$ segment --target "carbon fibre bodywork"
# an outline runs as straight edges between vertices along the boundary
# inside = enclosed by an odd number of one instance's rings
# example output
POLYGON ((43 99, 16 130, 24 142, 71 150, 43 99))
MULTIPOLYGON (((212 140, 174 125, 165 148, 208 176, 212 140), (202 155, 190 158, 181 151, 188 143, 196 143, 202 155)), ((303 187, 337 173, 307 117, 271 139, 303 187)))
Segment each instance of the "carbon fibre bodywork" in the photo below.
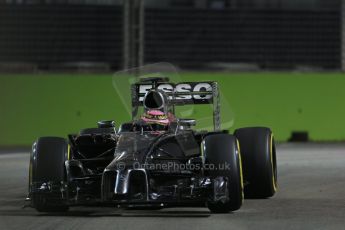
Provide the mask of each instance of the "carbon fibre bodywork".
POLYGON ((68 135, 67 140, 59 137, 41 137, 34 143, 30 160, 29 185, 29 197, 30 205, 39 211, 45 212, 58 211, 67 211, 70 206, 79 205, 95 205, 140 207, 191 206, 207 206, 211 212, 222 213, 237 210, 242 206, 244 196, 256 198, 273 197, 277 188, 277 169, 275 148, 272 131, 266 127, 248 127, 235 130, 233 134, 229 134, 227 130, 221 130, 221 126, 232 125, 231 120, 220 120, 220 101, 218 85, 215 81, 170 83, 168 78, 150 77, 132 81, 127 72, 113 77, 117 80, 113 84, 118 92, 122 92, 124 88, 122 83, 130 83, 130 97, 125 93, 120 97, 124 104, 131 104, 131 108, 124 106, 132 116, 132 121, 122 124, 117 130, 114 121, 100 121, 97 128, 87 128, 74 135, 68 135), (213 112, 211 116, 197 110, 193 105, 203 105, 203 112, 207 106, 213 112), (197 121, 193 119, 180 119, 197 113, 202 118, 197 121), (175 105, 180 107, 175 110, 175 105))
MULTIPOLYGON (((229 176, 210 176, 209 172, 205 170, 204 141, 207 136, 214 135, 228 135, 232 142, 233 149, 228 151, 237 159, 235 164, 236 178, 238 182, 241 169, 237 173, 236 168, 239 163, 239 155, 235 140, 227 131, 220 131, 219 95, 217 82, 191 83, 182 83, 183 89, 169 91, 169 86, 178 88, 178 84, 165 84, 161 78, 152 78, 132 85, 132 104, 133 110, 131 122, 122 124, 117 131, 113 121, 100 121, 97 128, 82 129, 77 135, 69 135, 65 145, 66 151, 64 161, 64 176, 59 179, 29 181, 29 200, 45 199, 38 203, 65 205, 65 206, 82 205, 139 206, 204 206, 208 202, 215 203, 220 202, 227 204, 229 200, 229 176), (152 105, 168 114, 173 114, 175 105, 182 105, 191 103, 202 104, 213 104, 213 131, 194 131, 195 120, 174 118, 167 126, 161 127, 156 124, 149 124, 135 118, 138 111, 138 106, 148 107, 152 105), (148 85, 152 88, 147 89, 142 102, 139 97, 143 95, 141 87, 148 85), (145 100, 155 100, 159 100, 149 103, 145 100), (192 91, 185 92, 190 87, 192 91)), ((37 165, 37 150, 33 147, 31 165, 37 165)), ((240 192, 244 188, 239 185, 240 192)))
POLYGON ((77 205, 136 206, 204 206, 208 199, 216 201, 227 198, 226 178, 210 178, 204 171, 202 165, 202 140, 205 136, 220 133, 197 132, 190 130, 186 130, 176 133, 172 130, 161 132, 134 132, 69 135, 69 158, 65 160, 66 174, 66 181, 45 181, 41 183, 36 182, 31 184, 29 197, 45 194, 51 203, 62 202, 69 206, 77 205))

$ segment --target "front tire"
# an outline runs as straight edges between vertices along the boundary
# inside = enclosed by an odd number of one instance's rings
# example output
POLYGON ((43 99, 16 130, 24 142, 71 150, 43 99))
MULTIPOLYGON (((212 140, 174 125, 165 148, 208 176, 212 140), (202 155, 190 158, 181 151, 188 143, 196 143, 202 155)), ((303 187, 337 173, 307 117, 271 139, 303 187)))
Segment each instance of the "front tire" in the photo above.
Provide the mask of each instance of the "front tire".
POLYGON ((214 180, 219 177, 227 178, 226 179, 228 187, 228 193, 229 197, 227 202, 223 202, 219 201, 215 202, 209 199, 207 205, 211 212, 216 213, 226 213, 237 210, 241 207, 243 200, 243 180, 242 176, 241 155, 238 147, 238 143, 235 137, 231 135, 227 134, 216 134, 214 135, 206 136, 203 142, 203 146, 204 150, 203 154, 205 159, 205 163, 209 165, 209 166, 214 165, 214 170, 208 170, 205 172, 210 178, 214 180), (218 167, 226 163, 230 167, 226 168, 218 167))
POLYGON ((33 206, 38 212, 60 212, 67 211, 68 207, 62 199, 60 192, 57 195, 44 192, 37 192, 38 187, 46 183, 51 183, 59 185, 66 181, 65 165, 65 161, 69 156, 69 148, 66 140, 58 137, 41 137, 34 144, 30 160, 29 183, 29 194, 30 192, 33 206))
POLYGON ((248 198, 265 198, 272 197, 275 193, 277 189, 277 169, 275 145, 273 135, 269 128, 261 127, 254 127, 250 128, 245 128, 237 129, 234 134, 240 142, 242 157, 244 179, 247 184, 244 189, 245 197, 248 198))

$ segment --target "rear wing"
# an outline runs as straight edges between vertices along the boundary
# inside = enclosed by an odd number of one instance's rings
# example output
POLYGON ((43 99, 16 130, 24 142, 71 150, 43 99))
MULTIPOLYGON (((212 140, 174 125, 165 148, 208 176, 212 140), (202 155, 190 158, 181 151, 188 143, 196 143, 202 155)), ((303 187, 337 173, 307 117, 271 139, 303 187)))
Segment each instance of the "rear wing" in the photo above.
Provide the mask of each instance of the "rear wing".
POLYGON ((132 116, 133 118, 137 115, 138 111, 138 107, 143 105, 143 100, 146 93, 153 88, 156 88, 165 92, 168 97, 170 104, 174 106, 180 106, 194 104, 198 105, 203 104, 213 104, 213 118, 214 128, 216 131, 220 130, 220 101, 218 83, 210 81, 206 82, 182 82, 178 83, 164 82, 153 82, 143 81, 138 83, 132 84, 131 88, 132 100, 132 116))

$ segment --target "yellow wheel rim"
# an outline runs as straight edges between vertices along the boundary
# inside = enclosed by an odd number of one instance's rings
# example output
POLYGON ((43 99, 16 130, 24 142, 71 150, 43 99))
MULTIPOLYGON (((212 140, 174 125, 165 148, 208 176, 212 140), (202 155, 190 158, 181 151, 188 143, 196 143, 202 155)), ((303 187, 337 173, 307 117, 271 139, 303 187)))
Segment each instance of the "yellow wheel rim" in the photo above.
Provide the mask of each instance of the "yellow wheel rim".
POLYGON ((274 168, 273 155, 273 134, 271 134, 270 143, 270 159, 271 163, 272 175, 272 183, 274 191, 274 193, 277 189, 277 183, 276 176, 274 168))

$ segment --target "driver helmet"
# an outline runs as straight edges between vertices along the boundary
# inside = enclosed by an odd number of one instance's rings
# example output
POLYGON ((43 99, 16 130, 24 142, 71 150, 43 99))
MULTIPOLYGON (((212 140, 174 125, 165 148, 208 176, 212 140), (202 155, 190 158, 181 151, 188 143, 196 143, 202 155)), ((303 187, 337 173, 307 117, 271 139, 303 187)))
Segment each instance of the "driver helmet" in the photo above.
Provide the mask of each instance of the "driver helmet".
POLYGON ((145 122, 149 124, 157 124, 166 126, 169 125, 170 121, 168 116, 163 112, 159 110, 155 110, 154 109, 150 110, 147 110, 141 117, 141 119, 145 122))

